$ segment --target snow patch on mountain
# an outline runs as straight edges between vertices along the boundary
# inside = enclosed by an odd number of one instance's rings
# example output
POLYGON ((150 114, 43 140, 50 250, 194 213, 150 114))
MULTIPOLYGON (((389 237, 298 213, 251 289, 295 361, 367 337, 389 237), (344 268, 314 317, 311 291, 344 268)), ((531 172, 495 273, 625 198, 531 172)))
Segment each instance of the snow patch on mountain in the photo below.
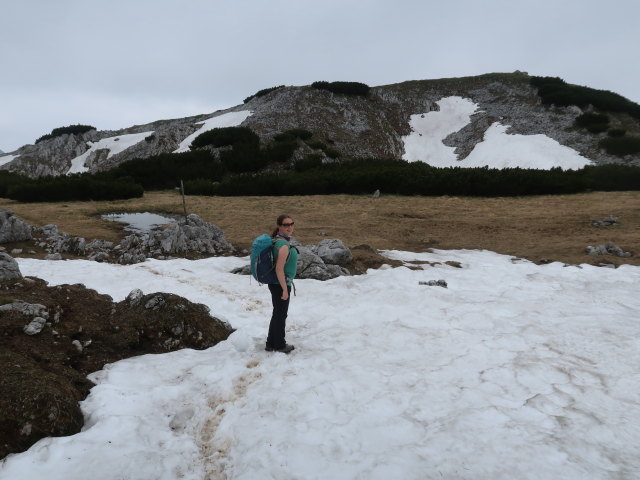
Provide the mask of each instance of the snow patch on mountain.
POLYGON ((411 115, 409 123, 413 131, 407 136, 402 136, 405 152, 402 158, 410 162, 421 161, 436 166, 448 166, 458 160, 453 147, 449 147, 443 144, 442 140, 452 133, 461 129, 470 122, 470 116, 477 111, 478 105, 468 99, 456 96, 442 98, 437 103, 441 110, 419 114, 411 115))
POLYGON ((463 167, 470 168, 486 166, 499 169, 511 168, 548 169, 559 167, 565 169, 579 169, 593 163, 573 149, 565 146, 545 135, 540 134, 534 135, 506 134, 508 126, 495 121, 485 132, 483 141, 478 144, 464 160, 458 160, 454 147, 446 146, 442 141, 449 135, 458 131, 470 123, 470 116, 477 111, 478 105, 468 99, 455 96, 444 98, 437 102, 440 110, 410 116, 411 133, 407 136, 402 137, 405 152, 402 158, 410 162, 421 161, 433 166, 442 168, 451 167, 463 167))
POLYGON ((66 175, 86 172, 90 169, 85 164, 90 155, 94 152, 105 149, 109 150, 107 158, 109 158, 144 140, 145 138, 154 133, 154 130, 140 133, 123 135, 101 139, 97 142, 87 142, 90 147, 85 153, 71 160, 71 166, 66 175))
POLYGON ((174 152, 175 153, 188 152, 191 144, 196 137, 205 132, 217 128, 221 128, 237 126, 241 125, 243 121, 250 116, 254 112, 247 110, 235 112, 230 112, 220 115, 212 117, 202 122, 195 123, 197 125, 202 123, 202 127, 197 131, 190 135, 181 142, 179 146, 174 152))

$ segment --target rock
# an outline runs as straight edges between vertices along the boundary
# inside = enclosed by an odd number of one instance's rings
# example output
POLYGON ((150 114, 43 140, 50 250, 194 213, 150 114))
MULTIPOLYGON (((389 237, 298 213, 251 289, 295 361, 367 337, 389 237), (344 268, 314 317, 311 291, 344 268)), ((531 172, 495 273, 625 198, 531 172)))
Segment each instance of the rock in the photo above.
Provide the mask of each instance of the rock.
POLYGON ((612 242, 608 242, 608 243, 594 247, 592 246, 587 246, 585 250, 590 255, 613 255, 621 257, 628 257, 632 256, 630 252, 626 252, 621 248, 612 242))
POLYGON ((339 265, 345 265, 353 260, 353 256, 350 250, 338 239, 326 239, 321 241, 318 245, 310 246, 311 251, 318 255, 326 264, 339 265))
POLYGON ((23 250, 24 249, 20 249, 17 248, 13 249, 10 251, 11 255, 17 255, 22 254, 23 250))
POLYGON ((18 264, 11 256, 3 252, 0 252, 0 281, 6 281, 18 279, 21 279, 22 277, 18 264))
POLYGON ((0 306, 0 311, 11 312, 15 312, 21 315, 30 316, 35 316, 42 317, 48 320, 49 316, 49 313, 45 305, 37 304, 33 304, 18 300, 18 301, 0 306))
POLYGON ((7 243, 32 240, 32 227, 14 216, 13 212, 6 210, 0 210, 0 243, 7 243))
POLYGON ((62 257, 60 253, 54 253, 52 254, 48 254, 43 258, 46 260, 62 260, 62 257))
POLYGON ((156 294, 146 302, 144 308, 147 309, 157 310, 163 306, 165 302, 165 297, 161 294, 156 294))
POLYGON ((372 198, 379 198, 380 194, 380 190, 378 189, 373 193, 372 198))
POLYGON ((447 282, 445 280, 440 279, 440 280, 420 281, 419 280, 419 285, 434 286, 442 287, 444 288, 448 288, 447 282))
POLYGON ((44 327, 46 323, 46 319, 39 317, 35 317, 29 324, 24 327, 24 332, 28 335, 35 335, 41 332, 44 327))
POLYGON ((95 261, 99 263, 108 262, 109 258, 110 258, 108 253, 104 252, 99 252, 89 256, 89 259, 95 261))
POLYGON ((615 217, 611 215, 608 216, 600 220, 592 220, 591 223, 593 226, 602 227, 607 227, 618 224, 617 223, 618 217, 615 217))
POLYGON ((142 297, 143 299, 144 293, 139 289, 135 289, 130 292, 126 298, 126 299, 132 307, 133 306, 140 304, 142 297))

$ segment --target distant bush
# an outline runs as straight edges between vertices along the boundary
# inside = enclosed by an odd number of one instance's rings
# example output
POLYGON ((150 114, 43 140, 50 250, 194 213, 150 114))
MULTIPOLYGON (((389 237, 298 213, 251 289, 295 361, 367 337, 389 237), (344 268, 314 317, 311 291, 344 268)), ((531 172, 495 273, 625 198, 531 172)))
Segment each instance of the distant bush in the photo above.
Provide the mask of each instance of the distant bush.
POLYGON ((323 142, 319 140, 315 140, 313 141, 307 142, 307 145, 313 149, 320 150, 322 150, 326 148, 326 144, 323 142))
POLYGON ((622 112, 627 113, 633 117, 640 119, 640 105, 633 102, 618 94, 604 90, 599 90, 587 87, 567 84, 565 81, 557 77, 531 77, 530 84, 538 89, 538 94, 541 98, 543 103, 548 104, 553 104, 559 106, 566 106, 575 105, 581 107, 592 105, 596 108, 602 111, 617 112, 622 112))
POLYGON ((625 129, 615 128, 617 129, 612 129, 608 130, 607 134, 611 137, 621 137, 625 135, 626 134, 626 130, 625 129))
POLYGON ((312 88, 326 90, 336 93, 354 95, 366 96, 370 92, 370 87, 364 83, 354 82, 345 82, 341 81, 335 82, 317 81, 311 84, 312 88))
POLYGON ((112 200, 142 197, 144 192, 143 187, 132 182, 127 182, 120 179, 114 181, 98 180, 90 175, 66 177, 46 177, 18 184, 8 188, 7 197, 22 202, 52 202, 61 201, 112 200))
POLYGON ((604 114, 588 113, 584 113, 577 117, 575 121, 575 125, 579 127, 586 128, 589 132, 594 133, 600 133, 606 131, 608 128, 610 120, 609 116, 604 114))
POLYGON ((320 154, 315 153, 307 155, 301 159, 297 160, 294 164, 294 169, 299 172, 308 170, 322 166, 323 162, 322 161, 323 156, 320 154))
POLYGON ((248 127, 235 126, 235 127, 216 128, 203 133, 197 136, 193 141, 190 148, 194 149, 209 145, 216 147, 216 148, 238 144, 242 144, 259 145, 260 137, 248 127))
POLYGON ((266 95, 271 92, 279 89, 284 88, 284 85, 279 85, 281 86, 277 86, 269 88, 263 89, 248 97, 244 99, 244 104, 248 103, 251 99, 258 97, 260 97, 266 95))
POLYGON ((140 159, 136 159, 120 164, 116 168, 97 174, 97 177, 112 180, 129 177, 146 189, 167 189, 177 187, 181 179, 185 180, 201 178, 206 178, 219 181, 226 172, 225 165, 210 152, 205 150, 196 150, 182 153, 167 153, 140 159))
POLYGON ((70 126, 54 128, 50 134, 47 134, 40 137, 35 141, 36 144, 42 141, 60 136, 66 134, 82 134, 87 132, 91 130, 96 130, 96 128, 92 126, 88 125, 71 125, 70 126))
POLYGON ((283 141, 275 142, 268 146, 261 152, 263 156, 265 156, 267 163, 284 163, 289 161, 298 146, 297 142, 293 139, 288 141, 283 141))
POLYGON ((288 141, 296 139, 307 140, 312 139, 313 133, 305 129, 299 128, 292 129, 287 130, 274 136, 274 140, 279 141, 288 141))
POLYGON ((268 158, 256 146, 245 144, 237 144, 230 150, 225 150, 221 152, 220 157, 222 163, 227 170, 234 173, 241 173, 256 172, 265 167, 268 163, 268 158))
POLYGON ((621 136, 615 137, 611 136, 603 139, 599 142, 599 146, 604 149, 607 153, 618 156, 622 156, 630 154, 635 154, 640 153, 640 137, 630 136, 621 136))
POLYGON ((30 181, 28 177, 12 172, 4 170, 0 170, 0 197, 7 197, 7 192, 9 188, 13 186, 18 184, 23 183, 30 181))

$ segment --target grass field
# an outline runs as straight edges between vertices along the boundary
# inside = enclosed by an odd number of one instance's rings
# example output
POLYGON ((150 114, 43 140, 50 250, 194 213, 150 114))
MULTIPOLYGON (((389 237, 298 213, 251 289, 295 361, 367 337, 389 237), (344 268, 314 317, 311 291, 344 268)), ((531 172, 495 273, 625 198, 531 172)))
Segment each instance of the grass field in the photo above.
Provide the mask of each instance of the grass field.
MULTIPOLYGON (((449 249, 486 249, 539 262, 543 259, 574 264, 603 262, 640 265, 640 192, 595 192, 587 194, 506 198, 436 197, 383 196, 376 199, 366 196, 345 195, 277 197, 186 197, 187 213, 194 213, 222 228, 228 240, 241 249, 248 248, 252 239, 260 233, 270 231, 277 215, 284 212, 290 214, 296 222, 295 235, 302 244, 313 244, 324 238, 338 238, 351 247, 366 244, 376 249, 393 249, 423 251, 428 248, 449 249), (588 256, 584 250, 587 245, 597 245, 612 241, 633 255, 628 258, 609 256, 588 256), (609 215, 617 216, 620 224, 605 228, 591 226, 591 220, 604 218, 609 215)), ((22 203, 0 198, 0 209, 8 209, 33 226, 56 223, 62 231, 89 239, 97 238, 118 241, 123 235, 118 224, 100 219, 99 214, 128 212, 183 213, 182 197, 174 191, 146 192, 143 198, 108 202, 22 203)))

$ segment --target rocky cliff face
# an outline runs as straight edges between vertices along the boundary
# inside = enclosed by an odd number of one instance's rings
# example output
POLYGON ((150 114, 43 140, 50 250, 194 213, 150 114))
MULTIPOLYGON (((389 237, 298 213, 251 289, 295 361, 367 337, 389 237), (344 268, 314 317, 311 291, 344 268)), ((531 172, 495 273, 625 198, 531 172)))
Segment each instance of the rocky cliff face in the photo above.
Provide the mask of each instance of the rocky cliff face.
MULTIPOLYGON (((308 87, 284 87, 261 97, 255 97, 246 104, 210 114, 172 120, 165 120, 115 131, 91 131, 81 135, 65 135, 32 145, 27 145, 12 153, 16 157, 0 167, 35 177, 66 174, 72 166, 72 160, 87 152, 99 140, 137 133, 152 132, 141 141, 114 155, 107 149, 92 149, 82 164, 90 171, 106 170, 128 160, 175 151, 183 140, 200 128, 199 122, 228 113, 249 110, 253 113, 241 124, 252 129, 265 140, 278 133, 291 128, 303 128, 311 131, 341 153, 342 158, 392 157, 401 158, 404 152, 403 136, 410 134, 409 120, 412 115, 438 110, 437 102, 445 97, 458 96, 469 99, 479 106, 470 123, 444 140, 445 145, 454 146, 462 167, 465 158, 482 139, 488 127, 497 121, 509 127, 507 133, 527 135, 543 134, 575 150, 596 163, 620 163, 640 165, 640 154, 621 158, 609 155, 598 147, 598 141, 607 133, 593 134, 574 126, 575 118, 584 111, 577 107, 558 107, 542 105, 535 89, 530 86, 528 74, 516 72, 512 74, 495 74, 455 79, 413 81, 372 88, 367 97, 341 95, 308 87)), ((640 135, 640 123, 628 115, 609 113, 612 128, 625 128, 630 135, 640 135)))

